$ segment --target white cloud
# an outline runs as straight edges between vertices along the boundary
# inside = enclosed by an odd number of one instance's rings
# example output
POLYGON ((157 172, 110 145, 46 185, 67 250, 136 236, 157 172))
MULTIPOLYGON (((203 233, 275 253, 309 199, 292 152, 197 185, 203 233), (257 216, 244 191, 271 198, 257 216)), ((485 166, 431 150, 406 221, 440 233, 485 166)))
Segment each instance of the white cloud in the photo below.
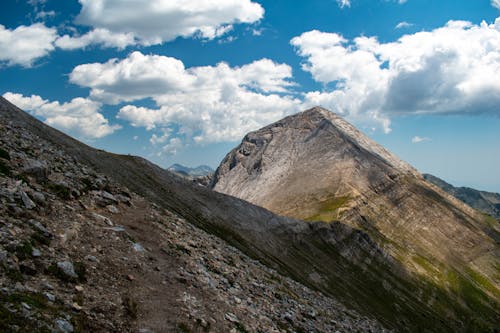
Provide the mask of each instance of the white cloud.
POLYGON ((340 8, 349 7, 350 7, 350 0, 337 0, 337 2, 340 8))
POLYGON ((400 4, 403 4, 407 2, 407 0, 398 0, 399 5, 400 4))
POLYGON ((374 37, 359 37, 351 41, 344 39, 341 35, 316 31, 309 31, 291 40, 291 44, 295 46, 298 54, 306 59, 302 69, 311 73, 315 80, 324 84, 324 90, 306 93, 306 104, 320 104, 353 119, 370 120, 380 124, 386 131, 390 130, 390 116, 397 114, 428 113, 437 114, 471 114, 486 113, 498 115, 500 111, 500 81, 497 74, 500 70, 500 17, 493 24, 482 23, 478 25, 461 21, 451 21, 441 28, 426 32, 420 32, 404 36, 392 43, 381 43, 374 37))
POLYGON ((424 142, 431 141, 431 139, 427 137, 414 136, 411 141, 412 143, 417 144, 415 143, 420 143, 424 142))
POLYGON ((55 45, 60 48, 66 50, 70 50, 88 47, 90 45, 98 45, 105 47, 123 49, 128 46, 136 44, 136 41, 132 33, 113 33, 105 29, 94 29, 80 36, 73 36, 65 35, 60 37, 56 40, 55 45))
POLYGON ((3 62, 10 66, 15 65, 20 65, 25 67, 29 67, 33 65, 35 61, 49 54, 54 48, 53 43, 57 37, 57 33, 56 29, 47 27, 43 24, 37 23, 30 26, 20 26, 13 30, 7 29, 2 25, 0 25, 0 62, 3 62))
POLYGON ((19 94, 8 92, 2 96, 20 108, 40 117, 49 125, 82 138, 93 139, 100 138, 110 134, 120 127, 116 125, 109 125, 108 121, 99 111, 101 104, 84 98, 75 98, 69 102, 62 104, 56 101, 50 102, 36 95, 26 96, 19 94))
POLYGON ((170 57, 154 55, 144 55, 139 52, 134 52, 124 59, 113 59, 105 63, 96 63, 77 66, 70 75, 70 81, 81 86, 91 88, 90 94, 92 98, 110 104, 136 101, 151 97, 155 102, 158 108, 147 108, 131 104, 121 107, 118 117, 129 122, 134 126, 143 127, 155 133, 151 141, 157 144, 166 143, 179 149, 179 144, 170 141, 175 137, 182 138, 183 144, 239 140, 246 132, 256 129, 285 115, 299 110, 300 101, 292 96, 289 90, 294 84, 290 81, 292 74, 290 66, 276 63, 268 59, 262 59, 240 67, 231 67, 225 63, 220 63, 214 66, 206 66, 186 68, 180 60, 170 57), (175 123, 176 131, 165 131, 175 123))
POLYGON ((399 29, 408 28, 414 25, 405 21, 401 21, 403 22, 399 22, 395 27, 395 29, 399 29))
POLYGON ((264 11, 261 5, 250 0, 226 0, 222 1, 208 0, 152 0, 148 1, 138 0, 130 0, 125 2, 117 0, 78 0, 82 6, 81 11, 76 20, 77 23, 108 31, 115 34, 133 34, 140 44, 146 45, 157 44, 180 37, 190 37, 197 36, 209 39, 219 37, 231 30, 233 24, 244 23, 255 23, 263 17, 264 11))
POLYGON ((491 5, 496 8, 499 9, 500 9, 500 0, 491 0, 491 5))

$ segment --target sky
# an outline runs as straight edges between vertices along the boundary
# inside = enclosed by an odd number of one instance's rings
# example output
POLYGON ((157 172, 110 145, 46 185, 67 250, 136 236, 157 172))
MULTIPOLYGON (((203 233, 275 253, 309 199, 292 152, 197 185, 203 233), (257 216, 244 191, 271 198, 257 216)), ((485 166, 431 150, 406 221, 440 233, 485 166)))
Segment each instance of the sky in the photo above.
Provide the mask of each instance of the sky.
POLYGON ((238 144, 246 133, 313 106, 320 105, 343 116, 366 134, 423 172, 436 175, 455 185, 500 192, 500 0, 141 0, 32 0, 26 1, 4 0, 0 14, 0 94, 44 122, 95 147, 112 152, 142 156, 164 167, 177 163, 189 166, 205 164, 215 168, 227 153, 238 144))

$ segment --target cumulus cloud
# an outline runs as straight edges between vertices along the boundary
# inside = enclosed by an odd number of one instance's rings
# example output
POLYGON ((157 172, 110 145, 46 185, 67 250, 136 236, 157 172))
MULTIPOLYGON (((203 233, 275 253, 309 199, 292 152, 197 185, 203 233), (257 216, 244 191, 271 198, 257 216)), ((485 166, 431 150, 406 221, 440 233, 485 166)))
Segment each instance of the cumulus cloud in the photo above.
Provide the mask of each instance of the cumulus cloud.
POLYGON ((208 0, 153 0, 149 1, 137 0, 124 1, 114 0, 78 0, 83 7, 76 20, 77 23, 99 29, 103 29, 114 34, 132 34, 140 44, 151 45, 173 40, 178 37, 187 37, 198 36, 202 38, 212 39, 220 36, 231 30, 233 24, 244 23, 253 23, 258 21, 263 17, 264 11, 261 5, 250 0, 226 0, 222 1, 208 0))
POLYGON ((132 33, 113 33, 105 29, 95 29, 79 36, 75 36, 65 35, 60 37, 56 40, 55 45, 60 48, 66 50, 70 50, 84 48, 88 47, 90 45, 97 45, 104 47, 123 49, 128 46, 136 44, 136 41, 132 33))
POLYGON ((186 68, 180 60, 170 57, 154 55, 145 55, 139 52, 134 52, 124 59, 113 59, 105 63, 86 64, 75 67, 70 76, 70 81, 81 86, 90 88, 90 98, 109 104, 129 102, 150 98, 156 103, 157 108, 149 108, 128 104, 120 108, 118 117, 129 122, 132 126, 143 127, 155 133, 150 142, 157 144, 165 144, 176 149, 165 149, 171 153, 182 145, 172 138, 176 137, 182 140, 181 144, 228 141, 238 140, 247 132, 299 110, 300 101, 292 96, 289 90, 294 86, 291 81, 292 73, 290 66, 267 59, 258 60, 240 67, 232 67, 225 63, 215 65, 186 68))
POLYGON ((411 140, 412 143, 417 144, 415 143, 420 143, 428 141, 431 141, 431 139, 427 137, 414 136, 411 140))
POLYGON ((8 92, 2 96, 20 108, 44 119, 47 124, 54 127, 82 138, 95 139, 103 137, 112 133, 120 127, 116 125, 109 125, 108 121, 99 111, 101 104, 84 98, 75 98, 69 102, 63 103, 56 101, 51 102, 36 95, 28 96, 24 96, 20 94, 8 92))
POLYGON ((408 28, 413 26, 414 25, 410 23, 405 21, 401 21, 403 22, 399 22, 395 27, 395 29, 399 29, 408 28))
POLYGON ((35 61, 49 54, 54 48, 53 44, 57 37, 57 33, 56 29, 47 27, 43 24, 38 23, 28 26, 22 25, 13 30, 7 29, 2 25, 0 25, 0 61, 10 66, 15 65, 20 65, 25 67, 29 67, 33 65, 35 61))
POLYGON ((491 0, 491 5, 496 8, 499 9, 500 9, 500 0, 491 0))
POLYGON ((500 18, 493 24, 482 23, 478 25, 462 21, 450 21, 443 27, 430 31, 406 35, 392 43, 381 43, 374 37, 358 37, 351 41, 347 40, 338 34, 315 31, 310 31, 292 39, 291 44, 296 47, 297 53, 306 59, 302 68, 312 74, 315 80, 324 84, 324 90, 307 93, 305 97, 307 104, 319 104, 352 118, 369 119, 382 125, 386 132, 390 131, 390 116, 400 114, 428 113, 433 114, 471 114, 486 113, 499 115, 500 95, 500 81, 497 76, 500 71, 500 18))

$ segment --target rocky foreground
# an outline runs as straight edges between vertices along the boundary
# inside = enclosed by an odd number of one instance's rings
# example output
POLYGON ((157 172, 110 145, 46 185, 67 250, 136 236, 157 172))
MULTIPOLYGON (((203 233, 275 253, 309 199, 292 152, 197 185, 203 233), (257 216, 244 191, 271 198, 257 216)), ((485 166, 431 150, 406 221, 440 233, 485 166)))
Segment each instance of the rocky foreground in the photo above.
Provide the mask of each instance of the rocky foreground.
POLYGON ((386 332, 375 320, 363 317, 338 302, 283 276, 250 258, 221 240, 193 226, 174 213, 155 205, 63 152, 60 148, 32 134, 24 128, 4 120, 0 114, 0 331, 5 332, 339 332, 386 332))

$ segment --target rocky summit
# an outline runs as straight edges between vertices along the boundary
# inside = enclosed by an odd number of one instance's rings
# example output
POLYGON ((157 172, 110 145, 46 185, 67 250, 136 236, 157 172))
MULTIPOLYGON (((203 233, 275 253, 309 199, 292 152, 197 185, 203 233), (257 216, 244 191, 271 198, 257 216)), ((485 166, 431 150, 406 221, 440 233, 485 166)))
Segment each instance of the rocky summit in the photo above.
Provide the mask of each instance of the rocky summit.
MULTIPOLYGON (((214 190, 240 198, 285 216, 313 222, 342 223, 365 233, 386 258, 390 258, 392 273, 403 280, 389 286, 386 281, 383 286, 399 295, 397 288, 411 279, 414 290, 410 298, 426 304, 425 311, 433 312, 457 331, 492 331, 497 328, 500 308, 499 269, 499 225, 490 221, 480 213, 428 182, 412 167, 367 137, 339 116, 319 106, 283 119, 246 135, 241 144, 230 152, 218 167, 211 185, 214 190)), ((420 315, 425 322, 428 315, 415 310, 416 321, 420 315)), ((366 273, 375 268, 367 263, 366 273)), ((399 298, 408 297, 400 293, 399 298)))
MULTIPOLYGON (((111 158, 107 162, 119 172, 125 172, 117 156, 94 150, 42 124, 0 97, 0 332, 338 332, 388 332, 375 317, 363 315, 332 297, 304 285, 256 260, 217 237, 197 227, 204 221, 193 202, 191 211, 176 203, 180 199, 173 194, 173 185, 151 187, 161 189, 164 201, 155 202, 128 187, 103 166, 89 162, 92 154, 111 158)), ((265 222, 274 219, 277 224, 281 219, 261 209, 228 197, 226 211, 232 215, 231 205, 236 206, 243 218, 265 222)), ((176 178, 167 178, 190 190, 196 200, 202 200, 198 186, 176 178)), ((146 169, 153 175, 153 169, 145 164, 139 173, 146 169)), ((157 168, 166 177, 173 177, 157 168)), ((146 188, 131 184, 136 189, 146 188)))

